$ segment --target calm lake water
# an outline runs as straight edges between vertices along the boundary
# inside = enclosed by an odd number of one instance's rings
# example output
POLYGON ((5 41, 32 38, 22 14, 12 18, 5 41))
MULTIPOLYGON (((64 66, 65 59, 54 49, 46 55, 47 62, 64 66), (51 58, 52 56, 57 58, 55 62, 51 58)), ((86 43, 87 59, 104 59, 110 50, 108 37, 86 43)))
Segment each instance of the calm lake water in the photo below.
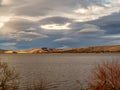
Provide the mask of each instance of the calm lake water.
POLYGON ((1 61, 8 62, 11 66, 15 67, 16 71, 20 74, 20 83, 22 90, 26 85, 33 84, 36 82, 38 82, 42 79, 49 83, 47 84, 49 88, 52 88, 49 90, 76 90, 80 87, 81 83, 85 85, 89 79, 91 72, 94 66, 98 63, 100 63, 104 61, 109 61, 116 60, 120 61, 120 54, 18 54, 1 54, 0 57, 1 61))

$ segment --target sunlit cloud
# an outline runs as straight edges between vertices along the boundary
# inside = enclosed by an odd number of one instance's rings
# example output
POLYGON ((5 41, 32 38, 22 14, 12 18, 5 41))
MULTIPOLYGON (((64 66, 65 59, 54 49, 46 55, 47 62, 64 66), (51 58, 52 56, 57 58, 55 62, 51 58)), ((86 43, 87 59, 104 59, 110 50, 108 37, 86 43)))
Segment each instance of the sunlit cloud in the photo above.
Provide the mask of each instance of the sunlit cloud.
POLYGON ((66 30, 70 29, 69 25, 71 24, 69 23, 64 24, 66 25, 54 24, 43 25, 39 26, 44 29, 51 30, 66 30))
POLYGON ((93 14, 97 13, 96 14, 101 11, 104 10, 104 7, 100 6, 90 6, 86 8, 81 8, 74 10, 75 13, 82 14, 89 14, 89 13, 93 14))
POLYGON ((0 28, 2 28, 5 24, 6 23, 13 17, 11 16, 0 16, 0 28))
POLYGON ((9 5, 13 3, 12 0, 2 0, 1 3, 3 5, 9 5))

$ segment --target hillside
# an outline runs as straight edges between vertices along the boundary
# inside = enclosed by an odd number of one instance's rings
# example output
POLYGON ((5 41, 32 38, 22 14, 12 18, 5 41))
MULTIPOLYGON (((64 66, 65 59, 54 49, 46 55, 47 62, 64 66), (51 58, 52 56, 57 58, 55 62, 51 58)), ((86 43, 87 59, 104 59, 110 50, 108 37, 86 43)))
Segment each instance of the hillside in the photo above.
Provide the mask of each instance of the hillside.
POLYGON ((65 53, 111 53, 120 52, 120 45, 117 45, 113 46, 97 46, 93 47, 81 48, 74 48, 63 51, 65 53))
POLYGON ((5 50, 0 50, 0 53, 11 54, 15 53, 16 54, 30 54, 45 53, 120 53, 120 45, 116 45, 112 46, 96 46, 92 47, 80 48, 72 48, 65 50, 61 49, 49 48, 39 48, 28 50, 11 50, 3 51, 5 50))

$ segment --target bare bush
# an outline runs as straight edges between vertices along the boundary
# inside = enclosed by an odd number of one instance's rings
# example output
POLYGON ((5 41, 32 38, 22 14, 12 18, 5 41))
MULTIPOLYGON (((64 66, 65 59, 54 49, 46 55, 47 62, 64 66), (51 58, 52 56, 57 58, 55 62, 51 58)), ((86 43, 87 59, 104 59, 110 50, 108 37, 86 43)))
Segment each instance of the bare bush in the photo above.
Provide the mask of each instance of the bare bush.
POLYGON ((120 66, 118 62, 117 61, 114 61, 110 62, 105 62, 101 64, 98 64, 95 68, 93 74, 93 76, 89 82, 89 86, 90 90, 120 90, 120 66))
POLYGON ((0 90, 17 90, 18 88, 18 74, 16 74, 15 70, 13 68, 9 67, 7 63, 3 62, 0 62, 0 90))

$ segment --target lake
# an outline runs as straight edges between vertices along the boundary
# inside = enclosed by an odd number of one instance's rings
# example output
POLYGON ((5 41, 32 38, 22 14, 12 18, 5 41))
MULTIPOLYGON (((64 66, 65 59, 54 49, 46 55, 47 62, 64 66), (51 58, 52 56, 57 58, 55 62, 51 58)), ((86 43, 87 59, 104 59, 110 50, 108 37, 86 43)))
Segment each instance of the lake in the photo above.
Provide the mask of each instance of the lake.
POLYGON ((28 85, 38 82, 42 79, 42 80, 44 79, 47 83, 48 81, 48 87, 52 89, 49 90, 77 90, 80 86, 81 84, 86 85, 89 78, 92 70, 97 63, 100 63, 104 61, 120 60, 120 54, 1 54, 0 57, 1 61, 8 62, 11 66, 15 67, 16 71, 20 74, 20 88, 24 89, 25 86, 28 85))

